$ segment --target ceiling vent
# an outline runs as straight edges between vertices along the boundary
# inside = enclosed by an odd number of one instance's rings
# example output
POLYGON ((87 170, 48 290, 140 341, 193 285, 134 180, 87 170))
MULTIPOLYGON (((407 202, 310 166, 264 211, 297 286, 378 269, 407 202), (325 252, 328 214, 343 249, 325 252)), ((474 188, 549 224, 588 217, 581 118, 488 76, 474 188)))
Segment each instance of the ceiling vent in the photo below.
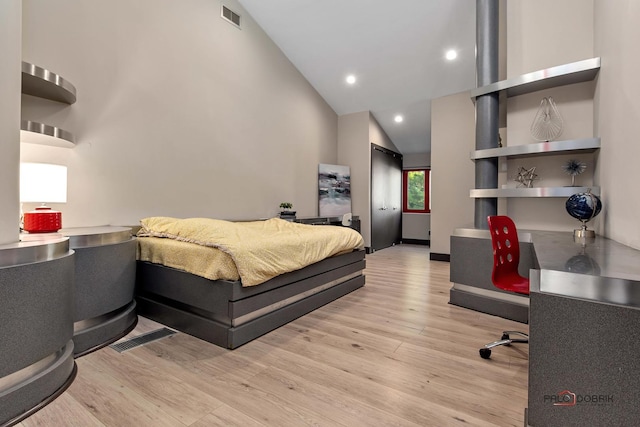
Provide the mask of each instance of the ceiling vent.
POLYGON ((240 28, 240 20, 241 16, 230 9, 224 5, 222 5, 222 8, 221 17, 231 23, 240 28))

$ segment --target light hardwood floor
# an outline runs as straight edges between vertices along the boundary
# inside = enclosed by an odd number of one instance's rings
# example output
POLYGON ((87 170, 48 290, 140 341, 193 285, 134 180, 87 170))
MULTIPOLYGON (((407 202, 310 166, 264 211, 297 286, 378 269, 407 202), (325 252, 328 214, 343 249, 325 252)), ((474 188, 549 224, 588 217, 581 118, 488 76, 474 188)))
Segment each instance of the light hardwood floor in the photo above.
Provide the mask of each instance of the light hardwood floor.
MULTIPOLYGON (((522 426, 527 399, 528 347, 524 345, 495 349, 491 360, 482 360, 478 354, 478 347, 499 337, 503 329, 528 330, 527 325, 449 305, 449 263, 429 261, 429 247, 400 245, 367 255, 366 286, 233 351, 223 349, 182 333, 121 353, 107 347, 78 359, 78 376, 68 390, 53 402, 18 425, 22 427, 43 426, 304 426, 522 426)), ((128 338, 163 326, 141 317, 138 325, 128 338)))

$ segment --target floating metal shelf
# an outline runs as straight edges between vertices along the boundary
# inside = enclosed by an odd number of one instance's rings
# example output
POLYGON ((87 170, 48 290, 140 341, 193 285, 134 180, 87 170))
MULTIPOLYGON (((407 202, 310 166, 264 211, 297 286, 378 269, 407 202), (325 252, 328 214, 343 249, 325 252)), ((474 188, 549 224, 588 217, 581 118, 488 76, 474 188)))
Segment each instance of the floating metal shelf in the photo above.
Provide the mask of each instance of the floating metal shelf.
POLYGON ((76 88, 69 82, 60 76, 50 71, 30 63, 22 61, 22 93, 68 104, 72 104, 76 102, 76 88))
POLYGON ((471 151, 470 156, 471 160, 501 157, 514 158, 518 158, 551 154, 558 154, 578 152, 593 152, 600 148, 600 138, 589 138, 585 139, 544 142, 496 148, 471 151))
POLYGON ((75 146, 75 140, 73 134, 60 128, 36 122, 25 120, 21 121, 21 131, 20 140, 21 142, 44 145, 54 146, 67 148, 71 148, 75 146))
MULTIPOLYGON (((536 71, 474 89, 470 92, 472 101, 483 95, 497 93, 500 98, 518 96, 546 89, 572 84, 590 81, 596 78, 601 65, 601 59, 597 57, 536 71)), ((587 138, 585 139, 547 142, 472 151, 469 156, 473 160, 502 157, 511 158, 581 152, 594 152, 600 148, 600 138, 587 138)), ((552 197, 569 197, 574 194, 591 190, 595 195, 599 195, 600 189, 596 187, 544 187, 540 188, 521 188, 471 189, 470 198, 529 198, 552 197)))
POLYGON ((593 58, 540 70, 505 80, 494 83, 471 90, 471 97, 474 101, 479 96, 499 92, 506 92, 506 97, 511 97, 525 94, 560 86, 593 80, 599 71, 601 62, 599 57, 593 58))
POLYGON ((545 197, 549 198, 558 197, 569 197, 574 194, 590 191, 595 195, 599 196, 600 191, 599 187, 570 187, 550 187, 528 188, 513 188, 491 189, 474 189, 470 190, 470 198, 536 198, 545 197))

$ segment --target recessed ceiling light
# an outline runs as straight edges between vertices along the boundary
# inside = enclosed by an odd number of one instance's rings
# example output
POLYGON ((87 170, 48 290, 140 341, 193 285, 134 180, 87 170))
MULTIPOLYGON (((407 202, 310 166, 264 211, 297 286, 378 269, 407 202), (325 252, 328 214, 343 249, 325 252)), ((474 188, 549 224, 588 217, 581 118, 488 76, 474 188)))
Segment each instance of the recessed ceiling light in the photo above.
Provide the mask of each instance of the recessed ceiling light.
POLYGON ((397 115, 394 117, 394 121, 397 123, 399 123, 403 122, 403 116, 399 115, 397 115))
POLYGON ((457 58, 457 51, 451 49, 447 51, 445 55, 446 59, 451 61, 457 58))
POLYGON ((346 82, 351 85, 355 83, 356 81, 356 76, 351 74, 346 77, 346 82))

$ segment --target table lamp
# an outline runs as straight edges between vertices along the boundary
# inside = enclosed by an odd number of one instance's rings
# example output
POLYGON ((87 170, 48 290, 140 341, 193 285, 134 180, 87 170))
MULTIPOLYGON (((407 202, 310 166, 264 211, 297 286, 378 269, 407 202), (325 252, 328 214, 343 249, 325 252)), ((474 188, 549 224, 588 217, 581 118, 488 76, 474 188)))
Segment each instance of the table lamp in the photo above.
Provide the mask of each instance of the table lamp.
POLYGON ((61 212, 53 210, 45 203, 66 203, 67 189, 67 166, 41 163, 21 163, 20 168, 20 203, 42 203, 35 210, 23 213, 24 231, 31 233, 47 233, 56 232, 62 228, 61 212))

